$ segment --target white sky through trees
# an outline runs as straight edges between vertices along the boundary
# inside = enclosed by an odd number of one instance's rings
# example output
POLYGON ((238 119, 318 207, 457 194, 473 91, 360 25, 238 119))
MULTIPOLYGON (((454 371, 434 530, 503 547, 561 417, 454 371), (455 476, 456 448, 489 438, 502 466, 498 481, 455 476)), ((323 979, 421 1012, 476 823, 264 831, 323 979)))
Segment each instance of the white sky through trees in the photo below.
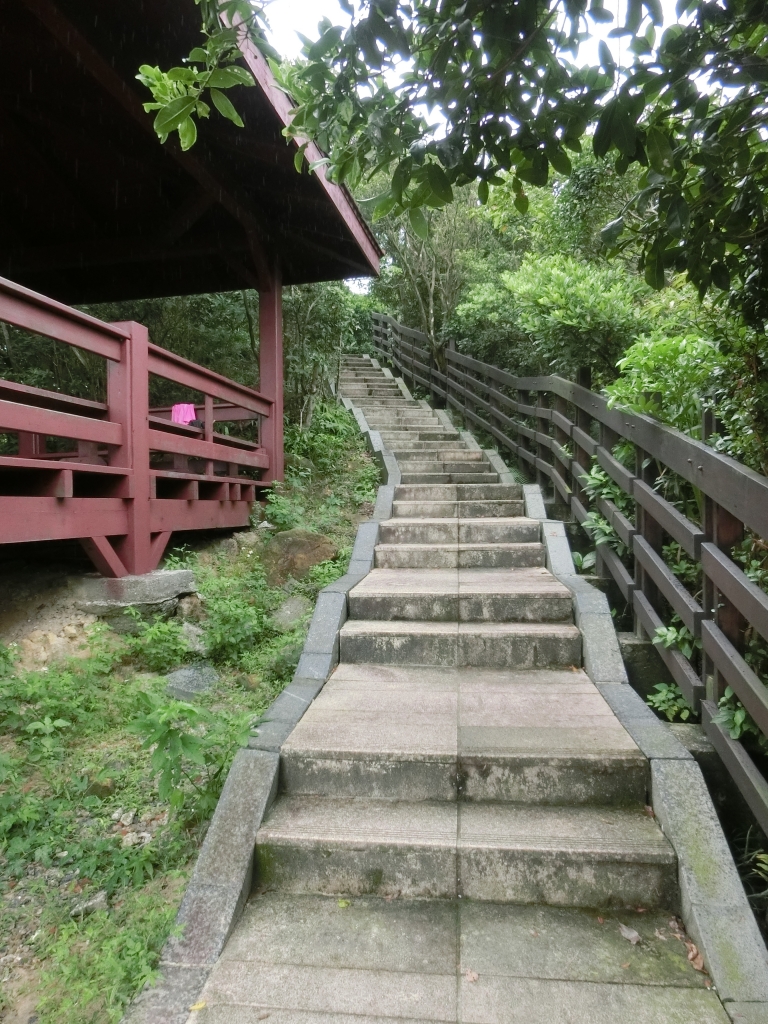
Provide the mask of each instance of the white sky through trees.
MULTIPOLYGON (((317 38, 317 24, 323 17, 327 17, 335 24, 349 24, 349 17, 340 7, 337 0, 272 0, 268 7, 267 14, 271 27, 271 41, 279 53, 286 58, 294 58, 300 55, 302 45, 297 35, 297 31, 313 39, 317 38)), ((625 51, 626 41, 621 39, 607 39, 608 31, 624 21, 625 0, 605 0, 605 9, 619 16, 612 24, 596 24, 588 20, 589 28, 595 35, 580 48, 578 63, 597 65, 598 61, 597 50, 599 38, 606 38, 615 59, 619 65, 628 61, 629 55, 625 51)), ((676 22, 675 0, 661 0, 665 21, 665 27, 676 22)))

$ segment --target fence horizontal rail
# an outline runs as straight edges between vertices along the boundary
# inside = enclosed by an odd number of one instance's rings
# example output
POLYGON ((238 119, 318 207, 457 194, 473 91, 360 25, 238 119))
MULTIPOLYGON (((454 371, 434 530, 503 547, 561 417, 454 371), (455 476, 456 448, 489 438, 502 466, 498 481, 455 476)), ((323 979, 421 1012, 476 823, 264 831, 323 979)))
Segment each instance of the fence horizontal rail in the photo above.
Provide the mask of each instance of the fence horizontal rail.
POLYGON ((0 543, 78 539, 98 570, 109 576, 145 573, 157 567, 172 532, 247 526, 257 487, 264 486, 271 459, 261 443, 263 425, 273 416, 274 402, 251 389, 150 343, 146 328, 136 323, 108 324, 0 278, 0 320, 10 326, 83 349, 107 360, 107 401, 97 402, 0 379, 0 543), (172 407, 149 409, 150 374, 161 377, 194 392, 195 412, 203 426, 172 423, 172 407), (214 431, 215 421, 251 423, 258 441, 214 431))
POLYGON ((747 661, 749 638, 755 633, 768 642, 768 596, 746 576, 733 551, 748 530, 761 539, 768 537, 768 479, 705 444, 645 415, 610 406, 607 397, 554 374, 523 378, 453 350, 444 351, 444 365, 437 365, 427 336, 380 314, 373 314, 373 342, 378 355, 402 375, 460 413, 470 425, 485 432, 510 453, 582 524, 600 515, 624 548, 598 544, 597 570, 612 580, 633 614, 636 625, 657 642, 658 653, 694 711, 702 713, 703 726, 763 828, 768 832, 768 786, 747 748, 715 719, 726 688, 730 686, 763 735, 768 738, 768 689, 747 661), (704 512, 701 524, 689 518, 660 490, 659 481, 670 474, 694 488, 704 512), (624 495, 635 516, 596 491, 590 470, 598 466, 624 495), (669 647, 659 642, 675 614, 692 636, 690 657, 674 642, 669 647), (674 572, 664 548, 674 541, 693 563, 688 583, 674 572), (618 441, 629 442, 636 455, 634 468, 617 456, 618 441), (701 587, 689 581, 699 576, 701 587))

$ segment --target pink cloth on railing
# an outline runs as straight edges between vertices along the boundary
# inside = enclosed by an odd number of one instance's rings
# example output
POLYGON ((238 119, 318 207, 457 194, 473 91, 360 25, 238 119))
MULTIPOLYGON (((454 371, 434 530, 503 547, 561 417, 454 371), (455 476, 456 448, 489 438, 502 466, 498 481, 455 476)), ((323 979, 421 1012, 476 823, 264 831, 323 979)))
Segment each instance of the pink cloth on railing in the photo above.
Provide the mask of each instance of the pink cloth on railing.
POLYGON ((188 425, 192 421, 196 419, 196 410, 194 405, 182 403, 173 405, 172 410, 172 422, 184 425, 188 425))

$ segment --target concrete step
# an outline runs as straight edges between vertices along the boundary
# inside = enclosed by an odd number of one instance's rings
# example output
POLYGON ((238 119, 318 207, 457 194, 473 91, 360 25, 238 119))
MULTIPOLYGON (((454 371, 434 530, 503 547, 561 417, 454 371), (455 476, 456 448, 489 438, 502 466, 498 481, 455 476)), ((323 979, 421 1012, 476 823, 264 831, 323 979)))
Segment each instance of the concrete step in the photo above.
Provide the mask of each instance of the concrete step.
POLYGON ((492 471, 473 473, 457 472, 452 473, 430 472, 407 472, 401 473, 401 484, 428 484, 499 483, 499 475, 492 471))
POLYGON ((400 569, 407 568, 515 568, 543 566, 545 561, 545 549, 541 543, 475 544, 409 544, 377 544, 375 551, 375 567, 380 568, 400 569))
POLYGON ((581 666, 581 634, 572 624, 550 623, 500 623, 356 620, 350 618, 340 630, 340 661, 385 664, 519 669, 581 666))
POLYGON ((576 808, 339 799, 282 795, 273 806, 256 837, 256 865, 261 886, 287 892, 444 898, 460 897, 484 901, 578 907, 673 907, 677 895, 675 854, 656 823, 639 809, 576 808))
MULTIPOLYGON (((416 453, 417 457, 423 460, 427 452, 442 452, 450 449, 453 457, 454 455, 453 447, 457 443, 454 441, 449 447, 445 441, 439 440, 432 441, 418 440, 407 440, 397 445, 392 449, 397 457, 398 461, 402 461, 402 456, 411 453, 416 453)), ((457 446, 456 451, 463 450, 457 446)))
POLYGON ((473 484, 466 485, 437 485, 433 486, 411 485, 400 485, 396 487, 394 496, 396 501, 455 501, 478 500, 518 500, 522 498, 522 484, 473 484))
POLYGON ((534 670, 527 672, 446 668, 404 668, 365 664, 341 664, 288 738, 281 751, 281 787, 288 794, 376 799, 503 802, 557 806, 640 806, 645 802, 649 764, 584 672, 534 670))
POLYGON ((405 461, 402 467, 403 472, 416 473, 433 473, 450 474, 454 473, 469 474, 481 474, 490 471, 490 464, 484 460, 443 460, 439 459, 421 460, 414 459, 405 461))
POLYGON ((398 449, 398 461, 403 469, 408 469, 412 462, 421 462, 430 461, 434 455, 435 460, 439 462, 445 461, 454 463, 459 462, 487 464, 484 456, 481 451, 460 447, 444 446, 434 452, 426 452, 420 449, 398 449))
MULTIPOLYGON (((389 899, 362 896, 339 908, 337 895, 294 894, 269 891, 252 897, 235 927, 224 955, 214 967, 198 1001, 205 1007, 195 1015, 201 1024, 280 1024, 404 1024, 467 1021, 538 1024, 728 1024, 729 1019, 716 993, 703 987, 709 980, 686 960, 686 946, 669 935, 669 912, 602 911, 600 916, 586 909, 505 905, 469 901, 389 899), (637 930, 643 940, 628 950, 619 925, 637 930)), ((755 1013, 745 1009, 742 1024, 757 1024, 755 1013)))
POLYGON ((524 515, 524 502, 520 500, 478 500, 476 501, 393 501, 393 516, 413 518, 451 518, 458 517, 464 519, 483 517, 499 517, 508 518, 524 515))
POLYGON ((396 621, 504 623, 572 622, 572 600, 570 591, 543 567, 517 569, 431 568, 390 569, 375 568, 349 592, 349 619, 396 621))
POLYGON ((540 539, 540 523, 536 520, 521 517, 491 518, 459 521, 455 518, 419 518, 409 519, 405 517, 387 520, 380 524, 379 540, 383 544, 503 544, 538 543, 540 539))

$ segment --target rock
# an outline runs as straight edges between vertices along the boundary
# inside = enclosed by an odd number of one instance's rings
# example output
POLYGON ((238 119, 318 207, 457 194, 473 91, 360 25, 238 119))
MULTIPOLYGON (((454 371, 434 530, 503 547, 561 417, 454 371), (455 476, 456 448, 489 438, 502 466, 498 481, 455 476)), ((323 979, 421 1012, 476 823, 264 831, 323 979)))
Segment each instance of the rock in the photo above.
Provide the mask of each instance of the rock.
POLYGON ((235 534, 234 539, 240 551, 252 549, 260 544, 262 540, 261 536, 255 529, 249 531, 235 534))
POLYGON ((241 673, 235 677, 236 684, 250 691, 255 691, 259 689, 262 681, 260 676, 255 673, 241 673))
POLYGON ((98 911, 108 911, 109 907, 107 895, 106 891, 101 890, 91 897, 75 905, 70 912, 70 917, 84 917, 98 911))
POLYGON ((271 530, 275 529, 275 526, 266 520, 263 520, 256 529, 263 530, 271 530))
POLYGON ((290 576, 299 580, 315 565, 336 557, 338 553, 336 546, 325 536, 299 528, 278 533, 270 540, 265 549, 262 557, 272 584, 280 583, 290 576))
POLYGON ((211 564, 212 561, 220 557, 225 557, 229 559, 236 557, 239 551, 238 544, 233 536, 218 538, 205 544, 198 556, 199 560, 204 564, 211 564))
POLYGON ((197 622, 202 621, 205 617, 205 610, 203 601, 199 594, 191 594, 180 598, 178 604, 176 612, 177 616, 183 619, 197 622))
POLYGON ((196 665, 175 670, 167 675, 167 682, 166 693, 170 696, 182 701, 193 701, 197 696, 210 690, 219 680, 219 674, 210 665, 196 665))
POLYGON ((137 632, 136 620, 124 613, 127 608, 136 608, 145 619, 156 615, 167 617, 175 611, 181 595, 195 592, 194 574, 188 570, 170 570, 162 569, 137 576, 127 576, 117 579, 105 578, 94 574, 80 579, 73 586, 73 595, 75 606, 83 611, 107 619, 111 628, 117 632, 126 633, 137 632))
POLYGON ((311 612, 313 607, 312 602, 307 598, 298 594, 289 598, 276 610, 270 618, 270 623, 274 629, 283 632, 287 632, 298 626, 307 615, 311 612))
POLYGON ((203 629, 189 621, 184 621, 181 631, 187 643, 190 652, 203 655, 207 654, 207 646, 205 642, 203 629))
POLYGON ((123 836, 121 844, 122 848, 127 848, 140 844, 139 833, 132 831, 127 833, 123 836))
POLYGON ((133 824, 136 817, 135 811, 127 811, 120 816, 118 820, 120 825, 127 827, 133 824))
POLYGON ((110 778, 100 780, 94 780, 89 783, 85 796, 95 796, 100 799, 104 799, 113 794, 115 789, 115 782, 110 778))
POLYGON ((78 631, 76 625, 72 624, 67 624, 69 625, 64 626, 61 632, 62 636, 68 639, 76 639, 78 636, 78 631))

